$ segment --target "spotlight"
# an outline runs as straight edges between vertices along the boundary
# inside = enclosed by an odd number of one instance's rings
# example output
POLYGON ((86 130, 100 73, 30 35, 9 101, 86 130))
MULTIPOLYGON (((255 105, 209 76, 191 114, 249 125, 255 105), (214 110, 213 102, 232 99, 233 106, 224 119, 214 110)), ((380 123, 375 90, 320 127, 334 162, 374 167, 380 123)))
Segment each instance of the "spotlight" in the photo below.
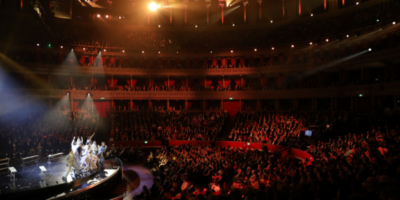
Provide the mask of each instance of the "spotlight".
POLYGON ((154 2, 150 2, 150 5, 149 3, 148 8, 152 11, 153 11, 157 10, 160 6, 156 3, 154 2))
POLYGON ((63 46, 60 46, 61 49, 63 49, 63 46))
POLYGON ((291 47, 294 48, 294 45, 292 43, 291 47))
POLYGON ((119 19, 121 19, 121 16, 119 16, 119 19))
POLYGON ((180 52, 177 51, 176 53, 178 54, 180 52))
POLYGON ((347 38, 349 38, 349 35, 346 35, 347 38))
POLYGON ((158 54, 160 54, 160 51, 158 51, 158 54))
POLYGON ((273 23, 273 20, 271 20, 270 23, 273 23))
POLYGON ((162 25, 158 25, 159 29, 161 26, 162 25))
POLYGON ((395 21, 391 24, 395 25, 397 23, 395 21))
POLYGON ((231 53, 233 53, 233 50, 231 50, 231 53))
POLYGON ((329 39, 326 39, 326 42, 329 42, 329 39))
POLYGON ((87 97, 90 97, 90 93, 87 93, 87 97))
POLYGON ((367 50, 370 52, 373 50, 370 48, 367 50))
POLYGON ((106 52, 106 49, 104 49, 104 52, 106 52))
POLYGON ((122 50, 123 53, 125 53, 125 50, 122 50))
POLYGON ((85 48, 82 49, 85 50, 85 48))
POLYGON ((40 45, 38 42, 37 44, 38 48, 40 45))
POLYGON ((356 2, 356 5, 359 5, 359 2, 356 2))
POLYGON ((313 17, 313 14, 309 15, 312 17, 313 17))
POLYGON ((199 26, 195 25, 195 29, 196 28, 199 26))
POLYGON ((235 26, 235 24, 232 24, 232 26, 235 26))
POLYGON ((141 52, 144 53, 144 51, 141 52))
POLYGON ((65 95, 69 96, 70 94, 70 92, 66 92, 68 93, 65 95))
POLYGON ((272 47, 272 50, 274 50, 274 47, 272 47))
POLYGON ((255 53, 257 50, 258 49, 254 49, 255 53))
POLYGON ((108 18, 108 15, 106 15, 106 18, 108 18))
POLYGON ((232 100, 234 98, 231 97, 228 99, 232 100))
POLYGON ((212 51, 209 52, 212 54, 212 51))
POLYGON ((100 14, 97 14, 98 19, 100 16, 100 14))
POLYGON ((311 45, 314 43, 310 42, 310 46, 311 45))

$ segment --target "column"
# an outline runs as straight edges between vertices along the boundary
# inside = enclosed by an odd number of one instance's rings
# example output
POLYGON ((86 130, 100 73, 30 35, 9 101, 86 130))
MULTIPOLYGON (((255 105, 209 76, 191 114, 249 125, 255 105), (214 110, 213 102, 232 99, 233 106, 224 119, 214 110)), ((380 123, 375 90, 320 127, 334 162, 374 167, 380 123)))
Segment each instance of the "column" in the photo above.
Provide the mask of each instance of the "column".
POLYGON ((169 7, 170 13, 170 23, 172 26, 173 20, 173 12, 172 7, 169 7))
POLYGON ((247 16, 247 7, 248 1, 244 2, 243 1, 244 11, 244 21, 246 24, 247 16))
POLYGON ((147 91, 150 91, 151 81, 151 76, 149 76, 149 84, 147 89, 149 90, 147 91))
POLYGON ((148 106, 150 110, 151 108, 151 100, 149 98, 148 106))
POLYGON ((72 75, 70 75, 70 82, 71 88, 73 84, 72 79, 72 75))
POLYGON ((210 21, 209 18, 209 11, 211 4, 212 3, 208 3, 206 4, 207 10, 207 24, 208 26, 210 21))
POLYGON ((185 110, 188 110, 187 98, 186 100, 185 98, 185 110))
POLYGON ((91 80, 92 78, 91 82, 92 86, 91 84, 92 88, 94 85, 94 80, 93 75, 92 73, 92 77, 91 80))
POLYGON ((132 101, 132 99, 130 99, 130 105, 129 106, 130 110, 133 110, 132 101))

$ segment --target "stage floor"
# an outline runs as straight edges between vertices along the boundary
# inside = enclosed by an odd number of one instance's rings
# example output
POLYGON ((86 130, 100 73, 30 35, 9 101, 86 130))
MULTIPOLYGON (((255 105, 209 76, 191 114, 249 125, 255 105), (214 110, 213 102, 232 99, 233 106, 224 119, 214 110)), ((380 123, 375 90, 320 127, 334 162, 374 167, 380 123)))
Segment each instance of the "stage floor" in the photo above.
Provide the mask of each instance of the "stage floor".
POLYGON ((3 175, 0 176, 0 199, 5 196, 8 197, 14 197, 18 192, 19 194, 46 190, 46 193, 43 199, 56 199, 76 194, 94 187, 104 182, 118 172, 119 167, 113 167, 109 169, 105 169, 95 172, 92 174, 84 174, 83 178, 73 180, 70 174, 67 178, 67 181, 63 181, 62 177, 68 168, 66 165, 65 161, 48 164, 46 160, 32 165, 23 167, 21 166, 13 166, 17 169, 16 176, 15 187, 10 181, 9 174, 3 175), (48 172, 44 172, 46 178, 42 179, 40 173, 41 173, 40 166, 44 166, 48 172))

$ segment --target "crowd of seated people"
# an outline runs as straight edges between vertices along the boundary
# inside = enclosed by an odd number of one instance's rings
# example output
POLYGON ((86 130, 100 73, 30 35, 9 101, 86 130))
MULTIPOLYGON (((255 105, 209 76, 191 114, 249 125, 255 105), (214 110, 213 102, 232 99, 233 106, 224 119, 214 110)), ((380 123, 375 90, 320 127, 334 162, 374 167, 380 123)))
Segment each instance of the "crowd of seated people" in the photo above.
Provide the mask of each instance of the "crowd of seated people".
POLYGON ((158 110, 156 111, 139 111, 121 112, 115 113, 113 118, 115 127, 111 132, 111 140, 118 141, 147 140, 160 140, 164 141, 169 140, 206 140, 210 141, 215 140, 220 133, 226 117, 224 113, 218 112, 188 112, 185 110, 178 112, 173 111, 158 110))
POLYGON ((45 108, 42 108, 28 114, 27 114, 26 110, 32 110, 32 108, 28 108, 14 112, 0 118, 0 124, 2 125, 0 129, 1 142, 0 151, 13 161, 19 162, 21 158, 34 155, 44 156, 50 154, 61 152, 67 152, 71 149, 70 144, 73 137, 81 137, 86 138, 98 131, 97 127, 99 120, 98 116, 91 112, 86 111, 76 112, 71 112, 69 109, 61 108, 52 111, 45 108))
POLYGON ((276 152, 271 154, 261 151, 244 148, 244 149, 206 146, 188 144, 175 147, 166 147, 151 153, 145 166, 152 170, 157 170, 153 186, 149 188, 143 188, 143 192, 134 198, 139 199, 274 199, 282 200, 289 199, 377 199, 387 200, 400 198, 400 173, 398 169, 400 161, 399 155, 400 149, 399 126, 383 129, 373 129, 363 134, 351 134, 324 142, 311 140, 306 141, 311 144, 308 152, 314 155, 315 159, 313 162, 307 159, 300 161, 292 157, 284 157, 276 152))
POLYGON ((330 113, 317 111, 319 112, 281 111, 271 111, 260 109, 256 111, 247 109, 243 109, 243 111, 236 113, 236 122, 228 137, 229 140, 238 141, 260 142, 268 144, 279 145, 285 145, 290 137, 299 138, 301 133, 311 124, 317 124, 321 122, 329 122, 346 121, 348 118, 348 113, 344 112, 330 113))

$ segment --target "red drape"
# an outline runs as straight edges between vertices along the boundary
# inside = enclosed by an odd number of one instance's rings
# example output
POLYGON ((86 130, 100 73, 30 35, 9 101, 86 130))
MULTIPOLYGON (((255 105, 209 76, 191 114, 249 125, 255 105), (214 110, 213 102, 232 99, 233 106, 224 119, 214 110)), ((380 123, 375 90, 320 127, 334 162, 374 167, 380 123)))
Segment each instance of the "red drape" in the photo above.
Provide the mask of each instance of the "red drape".
POLYGON ((79 62, 81 65, 85 65, 85 56, 83 55, 82 54, 80 60, 79 58, 79 62))
POLYGON ((234 80, 236 81, 235 82, 237 86, 241 86, 241 80, 242 79, 238 78, 234 80))
POLYGON ((170 86, 174 85, 175 81, 176 80, 169 80, 170 86))
POLYGON ((211 86, 212 80, 206 80, 206 83, 207 87, 211 86))
POLYGON ((231 82, 231 80, 224 80, 225 84, 225 87, 229 87, 228 86, 231 82))
POLYGON ((243 87, 246 86, 246 79, 243 79, 243 87))
POLYGON ((190 110, 192 108, 193 104, 193 102, 191 101, 187 101, 187 110, 190 110))
POLYGON ((240 58, 240 61, 239 61, 241 65, 245 65, 245 58, 240 58))
POLYGON ((110 57, 109 59, 110 65, 112 65, 116 62, 116 58, 114 57, 110 57))
POLYGON ((181 84, 184 86, 186 86, 186 80, 181 80, 181 84))
POLYGON ((240 101, 235 101, 236 100, 232 101, 225 101, 223 102, 224 108, 228 113, 230 117, 235 117, 240 107, 240 101))
POLYGON ((227 59, 226 58, 222 58, 221 61, 221 65, 227 65, 227 59))
POLYGON ((236 58, 231 58, 231 63, 233 66, 236 65, 236 58))
POLYGON ((212 62, 212 63, 213 66, 217 66, 218 64, 218 60, 217 59, 213 59, 212 62))
POLYGON ((101 61, 103 65, 104 64, 106 63, 106 57, 101 57, 101 61))
POLYGON ((90 80, 90 85, 96 85, 97 87, 98 83, 98 79, 93 79, 95 78, 91 79, 90 80))
POLYGON ((127 80, 128 85, 130 85, 132 87, 136 85, 137 81, 137 80, 132 79, 132 83, 131 80, 127 80))
POLYGON ((219 86, 222 87, 222 79, 218 79, 217 81, 219 86))
POLYGON ((88 57, 89 59, 89 63, 92 64, 95 62, 96 58, 95 56, 90 56, 88 57))
MULTIPOLYGON (((117 79, 113 79, 113 82, 112 87, 115 88, 117 84, 118 80, 117 79)), ((107 79, 108 86, 109 84, 111 87, 111 79, 107 79)))

